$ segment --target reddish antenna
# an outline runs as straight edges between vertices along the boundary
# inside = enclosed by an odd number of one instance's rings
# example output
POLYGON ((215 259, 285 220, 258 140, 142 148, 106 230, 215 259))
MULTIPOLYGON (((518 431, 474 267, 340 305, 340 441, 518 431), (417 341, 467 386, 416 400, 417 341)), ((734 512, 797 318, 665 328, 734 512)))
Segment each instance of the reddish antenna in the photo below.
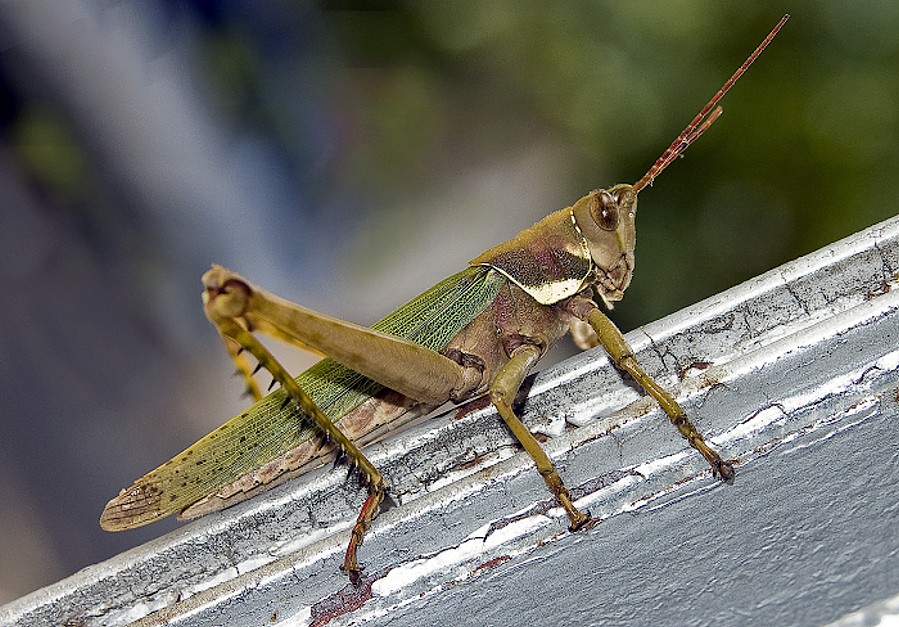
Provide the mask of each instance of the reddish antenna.
POLYGON ((651 167, 633 186, 634 191, 638 192, 648 185, 652 185, 655 178, 669 165, 686 150, 686 148, 702 135, 721 114, 723 109, 716 105, 770 43, 791 16, 785 14, 779 22, 755 50, 727 81, 651 167))

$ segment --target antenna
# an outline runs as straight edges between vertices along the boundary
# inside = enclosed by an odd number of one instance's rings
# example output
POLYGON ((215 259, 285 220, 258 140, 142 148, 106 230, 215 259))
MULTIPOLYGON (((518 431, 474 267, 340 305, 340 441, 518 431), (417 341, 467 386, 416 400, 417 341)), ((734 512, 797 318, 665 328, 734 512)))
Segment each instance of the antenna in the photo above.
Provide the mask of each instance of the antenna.
POLYGON ((724 110, 716 105, 770 43, 791 16, 785 14, 778 23, 755 50, 727 81, 651 167, 633 186, 634 191, 638 192, 648 185, 652 185, 655 178, 711 126, 724 110))

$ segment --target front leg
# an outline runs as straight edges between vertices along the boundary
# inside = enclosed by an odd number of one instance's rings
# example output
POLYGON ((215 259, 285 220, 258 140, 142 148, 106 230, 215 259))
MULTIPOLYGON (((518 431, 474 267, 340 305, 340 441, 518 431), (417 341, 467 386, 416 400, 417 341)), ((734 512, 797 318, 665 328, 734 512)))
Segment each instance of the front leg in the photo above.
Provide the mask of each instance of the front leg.
POLYGON ((568 311, 591 326, 595 332, 600 342, 616 366, 630 374, 648 394, 655 398, 672 423, 694 448, 701 453, 711 466, 714 474, 730 485, 733 481, 735 473, 731 462, 722 460, 717 452, 708 445, 703 437, 692 424, 684 411, 670 394, 650 377, 642 368, 636 359, 632 350, 619 330, 607 316, 603 314, 592 300, 582 297, 575 297, 570 300, 567 307, 568 311))

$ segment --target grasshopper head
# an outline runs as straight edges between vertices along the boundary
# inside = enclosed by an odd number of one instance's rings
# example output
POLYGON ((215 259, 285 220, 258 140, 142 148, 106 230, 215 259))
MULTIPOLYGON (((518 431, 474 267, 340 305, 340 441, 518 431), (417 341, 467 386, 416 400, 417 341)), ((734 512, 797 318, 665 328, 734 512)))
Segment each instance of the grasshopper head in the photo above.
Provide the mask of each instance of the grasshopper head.
POLYGON ((718 103, 773 39, 789 18, 789 14, 784 16, 755 50, 709 101, 641 178, 632 185, 626 184, 616 185, 607 190, 596 190, 581 198, 572 208, 575 220, 586 240, 593 263, 593 283, 607 306, 612 301, 620 300, 631 279, 634 264, 635 230, 634 224, 638 193, 649 185, 718 119, 723 110, 718 103))
POLYGON ((629 284, 634 266, 635 232, 635 220, 637 204, 637 193, 630 184, 618 184, 606 190, 595 190, 582 198, 572 207, 575 220, 586 240, 594 265, 594 284, 603 300, 608 302, 620 300, 629 284))

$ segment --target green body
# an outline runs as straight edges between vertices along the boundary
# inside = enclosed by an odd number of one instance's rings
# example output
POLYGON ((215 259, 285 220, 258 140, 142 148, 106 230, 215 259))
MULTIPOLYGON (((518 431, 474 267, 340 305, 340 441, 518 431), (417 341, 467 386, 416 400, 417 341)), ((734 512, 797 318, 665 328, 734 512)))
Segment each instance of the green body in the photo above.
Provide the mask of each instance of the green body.
MULTIPOLYGON (((569 330, 570 317, 561 305, 575 296, 595 292, 606 301, 618 300, 629 282, 633 264, 635 196, 625 184, 586 195, 570 207, 555 212, 513 238, 473 259, 468 267, 426 291, 368 329, 357 328, 268 295, 261 298, 277 312, 302 310, 303 319, 248 318, 245 327, 267 324, 305 345, 309 339, 295 334, 298 329, 334 340, 344 363, 328 357, 293 379, 324 416, 351 440, 358 441, 382 424, 388 424, 414 408, 426 409, 450 400, 459 402, 486 391, 521 342, 538 345, 538 357, 569 330), (447 363, 427 364, 426 356, 401 347, 397 354, 381 343, 364 344, 371 329, 427 349, 430 356, 447 363), (592 215, 602 203, 621 203, 622 212, 614 230, 599 230, 592 215), (438 373, 448 365, 464 374, 452 385, 438 373), (387 380, 414 381, 407 389, 382 384, 387 380), (597 248, 590 243, 600 237, 609 242, 597 248), (328 326, 328 319, 337 324, 336 330, 328 326), (357 333, 358 345, 348 334, 357 333), (327 324, 316 331, 319 320, 327 324)), ((228 506, 297 474, 322 451, 322 433, 296 403, 284 403, 288 393, 282 386, 136 482, 108 503, 100 522, 106 530, 129 529, 177 513, 188 519, 228 506)), ((262 295, 263 289, 246 287, 249 292, 262 295)), ((229 271, 220 268, 212 273, 231 276, 229 271)), ((254 311, 263 306, 259 300, 249 307, 254 311)))

